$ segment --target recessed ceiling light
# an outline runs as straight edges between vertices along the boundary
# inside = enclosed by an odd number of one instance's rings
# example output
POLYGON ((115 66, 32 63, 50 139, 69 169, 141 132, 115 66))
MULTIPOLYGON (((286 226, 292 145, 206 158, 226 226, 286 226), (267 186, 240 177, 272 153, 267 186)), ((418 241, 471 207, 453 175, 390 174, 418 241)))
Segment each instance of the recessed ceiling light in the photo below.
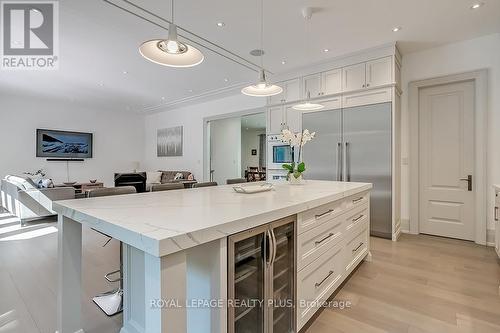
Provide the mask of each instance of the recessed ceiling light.
POLYGON ((283 59, 281 62, 282 65, 285 65, 286 63, 285 59, 284 61, 283 59))
POLYGON ((191 93, 193 92, 193 89, 189 89, 188 92, 191 93))
POLYGON ((161 100, 165 100, 166 98, 165 97, 161 97, 161 100))
POLYGON ((470 8, 474 10, 479 8, 485 4, 481 2, 480 3, 476 3, 471 6, 470 8))
POLYGON ((397 26, 399 27, 395 27, 391 30, 394 32, 397 32, 403 29, 401 28, 403 27, 397 26))
POLYGON ((128 71, 124 71, 122 72, 124 75, 128 74, 128 71))
POLYGON ((227 82, 230 80, 228 78, 224 78, 224 81, 227 82))
POLYGON ((99 83, 98 85, 101 87, 105 86, 104 85, 104 83, 99 83))
POLYGON ((327 48, 323 50, 325 53, 329 52, 329 48, 328 50, 327 48))
POLYGON ((226 24, 223 22, 217 22, 217 26, 221 28, 225 26, 226 24))

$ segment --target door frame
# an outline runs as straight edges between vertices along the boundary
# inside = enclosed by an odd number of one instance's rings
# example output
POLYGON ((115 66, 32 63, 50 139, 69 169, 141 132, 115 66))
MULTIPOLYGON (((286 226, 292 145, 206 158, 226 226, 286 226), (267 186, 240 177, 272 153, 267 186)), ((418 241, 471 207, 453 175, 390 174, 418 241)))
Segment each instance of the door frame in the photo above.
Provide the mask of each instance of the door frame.
POLYGON ((486 245, 487 223, 486 179, 487 175, 486 163, 487 129, 487 109, 488 69, 483 69, 474 71, 409 82, 409 111, 410 133, 409 159, 410 189, 410 234, 419 234, 419 211, 420 209, 419 188, 419 95, 420 89, 436 86, 467 81, 474 81, 475 88, 474 115, 475 127, 474 125, 475 139, 474 147, 475 149, 475 161, 474 165, 475 179, 474 185, 475 193, 474 231, 475 231, 474 239, 476 244, 486 245))
POLYGON ((211 149, 209 135, 210 137, 209 124, 210 121, 220 120, 229 118, 240 117, 256 114, 263 113, 266 118, 266 134, 268 126, 267 117, 267 109, 264 107, 258 107, 256 108, 248 109, 239 111, 226 113, 212 116, 204 117, 203 120, 203 177, 204 181, 210 181, 210 157, 209 153, 211 149))

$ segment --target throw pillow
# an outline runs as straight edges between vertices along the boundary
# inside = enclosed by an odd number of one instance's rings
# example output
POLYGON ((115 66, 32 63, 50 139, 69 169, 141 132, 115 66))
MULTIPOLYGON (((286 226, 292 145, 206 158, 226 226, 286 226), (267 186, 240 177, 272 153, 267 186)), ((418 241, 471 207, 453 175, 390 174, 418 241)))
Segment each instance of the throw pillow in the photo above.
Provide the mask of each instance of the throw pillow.
POLYGON ((146 173, 147 183, 152 184, 160 184, 161 182, 162 172, 148 172, 146 173))
POLYGON ((55 187, 53 183, 52 179, 40 179, 38 182, 38 188, 51 188, 55 187))
POLYGON ((184 175, 182 173, 178 172, 178 174, 177 172, 174 178, 174 180, 180 180, 184 179, 184 175))

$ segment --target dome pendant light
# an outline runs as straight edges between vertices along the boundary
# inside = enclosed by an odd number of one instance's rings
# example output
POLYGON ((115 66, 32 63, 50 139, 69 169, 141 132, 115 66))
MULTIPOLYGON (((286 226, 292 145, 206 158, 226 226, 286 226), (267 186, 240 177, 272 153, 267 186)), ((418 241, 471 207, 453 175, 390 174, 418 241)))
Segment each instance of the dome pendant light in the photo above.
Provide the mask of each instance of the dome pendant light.
POLYGON ((142 56, 152 62, 161 65, 171 67, 193 67, 203 62, 204 56, 201 51, 194 47, 183 43, 178 40, 177 27, 174 22, 174 0, 171 1, 172 14, 172 23, 169 24, 168 35, 168 39, 157 39, 146 41, 139 47, 139 51, 142 56))
POLYGON ((261 68, 259 72, 259 77, 258 81, 255 85, 251 85, 246 87, 241 90, 242 93, 249 96, 260 97, 266 97, 276 95, 282 93, 283 89, 279 86, 273 84, 269 84, 266 79, 263 61, 263 45, 264 23, 264 5, 263 0, 261 0, 261 51, 260 55, 261 63, 261 68))
MULTIPOLYGON (((292 109, 300 111, 310 111, 319 110, 324 108, 324 105, 317 103, 311 102, 310 99, 310 93, 311 92, 307 91, 307 96, 306 100, 299 104, 292 106, 292 109)), ((305 7, 302 12, 305 20, 306 20, 306 24, 311 21, 312 15, 312 8, 310 7, 305 7)), ((308 36, 309 32, 309 28, 308 30, 309 25, 306 25, 306 33, 308 36)), ((308 40, 309 42, 309 38, 305 38, 308 40)), ((306 48, 310 50, 310 47, 306 48)))
POLYGON ((267 83, 264 69, 259 70, 259 80, 257 84, 248 86, 242 89, 241 92, 246 95, 250 96, 259 97, 263 97, 276 95, 282 93, 283 89, 279 86, 267 83))
POLYGON ((307 99, 302 103, 292 106, 292 109, 300 111, 310 111, 319 110, 324 108, 324 105, 310 102, 310 92, 307 92, 307 99))

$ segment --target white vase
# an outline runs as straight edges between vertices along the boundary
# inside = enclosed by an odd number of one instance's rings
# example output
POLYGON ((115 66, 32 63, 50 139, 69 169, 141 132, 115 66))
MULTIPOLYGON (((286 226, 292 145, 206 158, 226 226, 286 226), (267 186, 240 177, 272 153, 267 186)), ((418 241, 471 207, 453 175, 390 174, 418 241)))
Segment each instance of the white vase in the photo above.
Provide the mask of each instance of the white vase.
POLYGON ((292 173, 288 174, 288 181, 290 185, 300 185, 304 184, 305 180, 303 178, 302 173, 297 179, 292 173))

